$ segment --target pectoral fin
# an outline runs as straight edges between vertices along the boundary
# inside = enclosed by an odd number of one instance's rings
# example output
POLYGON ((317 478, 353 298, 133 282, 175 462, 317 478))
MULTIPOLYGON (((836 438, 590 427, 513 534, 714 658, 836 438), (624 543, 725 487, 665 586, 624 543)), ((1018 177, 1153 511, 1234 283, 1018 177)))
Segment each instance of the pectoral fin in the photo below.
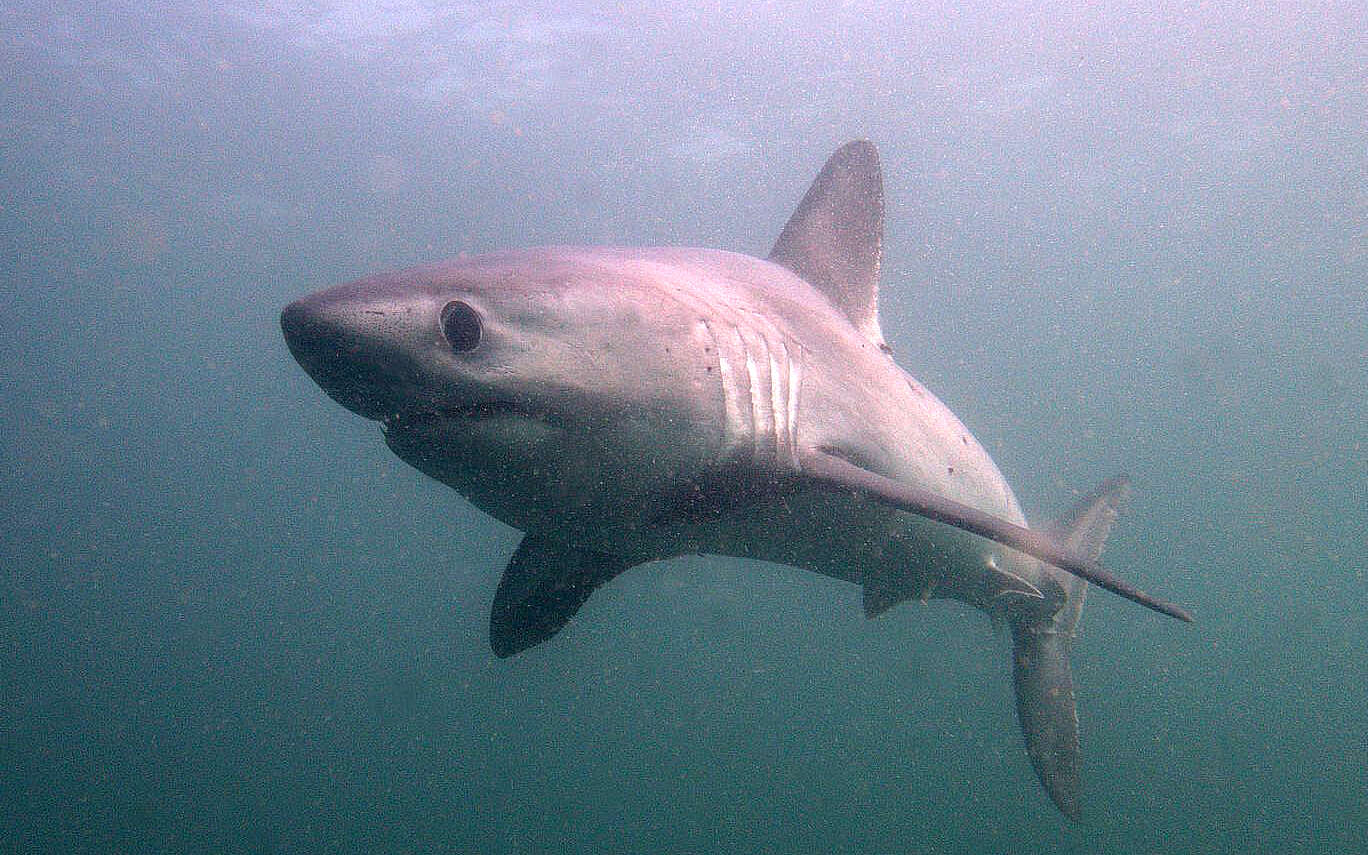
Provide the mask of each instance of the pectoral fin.
POLYGON ((565 626, 596 588, 628 569, 628 562, 615 556, 572 548, 529 535, 524 538, 506 568, 495 595, 490 621, 490 642, 497 656, 508 657, 549 639, 565 626))
POLYGON ((804 480, 815 489, 852 493, 897 509, 947 524, 1020 551, 1155 611, 1188 622, 1192 621, 1191 615, 1182 607, 1157 599, 1107 571, 1096 562, 1069 551, 1044 534, 1009 522, 925 489, 898 482, 823 450, 815 450, 801 453, 799 463, 804 480))

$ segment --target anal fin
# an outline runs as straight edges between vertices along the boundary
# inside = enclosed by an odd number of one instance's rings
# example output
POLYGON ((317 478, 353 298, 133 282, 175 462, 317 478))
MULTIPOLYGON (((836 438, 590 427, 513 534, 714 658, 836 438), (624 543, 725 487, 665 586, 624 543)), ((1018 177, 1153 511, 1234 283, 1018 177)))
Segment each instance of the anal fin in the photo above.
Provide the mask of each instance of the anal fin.
POLYGON ((934 591, 934 573, 930 562, 915 560, 911 563, 885 559, 872 561, 864 567, 861 580, 863 609, 866 619, 878 617, 902 602, 917 599, 924 602, 929 599, 934 591))
POLYGON ((865 617, 870 619, 880 616, 908 597, 897 589, 872 583, 867 578, 862 587, 862 604, 865 617))
POLYGON ((529 535, 522 541, 505 570, 495 595, 490 622, 490 641, 496 656, 508 657, 549 639, 562 629, 598 587, 628 569, 629 562, 613 555, 578 549, 529 535))

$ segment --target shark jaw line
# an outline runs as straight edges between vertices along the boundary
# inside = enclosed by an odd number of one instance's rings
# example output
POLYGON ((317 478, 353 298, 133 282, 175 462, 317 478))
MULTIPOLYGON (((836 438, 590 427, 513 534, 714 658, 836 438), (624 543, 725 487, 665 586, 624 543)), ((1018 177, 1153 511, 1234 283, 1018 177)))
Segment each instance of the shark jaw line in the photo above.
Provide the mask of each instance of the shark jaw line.
POLYGON ((387 435, 458 423, 490 421, 500 419, 511 419, 549 423, 555 420, 547 413, 534 411, 513 402, 496 400, 456 406, 410 408, 398 411, 380 419, 383 431, 387 435))

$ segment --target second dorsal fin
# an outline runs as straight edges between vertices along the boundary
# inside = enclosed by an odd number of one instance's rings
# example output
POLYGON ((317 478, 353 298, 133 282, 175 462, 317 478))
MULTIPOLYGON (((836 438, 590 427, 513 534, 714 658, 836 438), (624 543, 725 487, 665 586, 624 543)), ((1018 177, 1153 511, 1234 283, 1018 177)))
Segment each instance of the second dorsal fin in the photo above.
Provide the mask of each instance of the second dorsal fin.
POLYGON ((882 348, 887 348, 878 320, 878 291, 884 211, 883 187, 877 150, 869 140, 855 140, 840 147, 828 160, 784 228, 768 259, 783 265, 823 292, 863 335, 882 348))

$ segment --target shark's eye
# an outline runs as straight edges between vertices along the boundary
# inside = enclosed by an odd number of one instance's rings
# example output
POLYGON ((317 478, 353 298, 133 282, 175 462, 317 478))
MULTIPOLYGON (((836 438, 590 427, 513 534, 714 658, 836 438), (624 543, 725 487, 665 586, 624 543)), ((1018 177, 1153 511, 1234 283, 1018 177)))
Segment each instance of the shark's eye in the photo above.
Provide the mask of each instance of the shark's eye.
POLYGON ((479 313, 467 303, 458 300, 447 303, 441 313, 441 325, 443 333, 451 349, 459 354, 472 351, 478 347, 482 338, 482 325, 479 313))

